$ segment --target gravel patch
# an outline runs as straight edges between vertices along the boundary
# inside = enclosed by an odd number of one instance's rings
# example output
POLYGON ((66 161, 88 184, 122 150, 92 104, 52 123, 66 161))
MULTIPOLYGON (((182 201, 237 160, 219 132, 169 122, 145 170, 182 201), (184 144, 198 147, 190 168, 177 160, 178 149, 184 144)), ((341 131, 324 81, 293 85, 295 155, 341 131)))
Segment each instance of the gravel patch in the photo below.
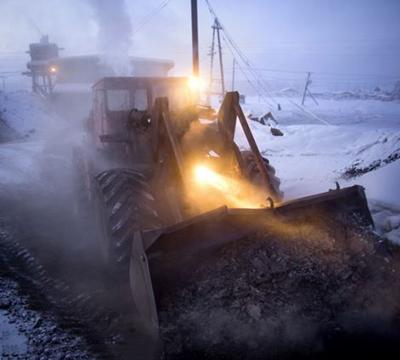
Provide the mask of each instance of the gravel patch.
POLYGON ((173 299, 166 299, 161 305, 161 333, 165 343, 167 358, 176 359, 187 358, 198 359, 257 359, 307 356, 321 356, 335 353, 342 343, 351 344, 347 352, 356 351, 359 337, 364 340, 371 336, 384 346, 374 348, 371 343, 363 341, 362 351, 376 351, 380 355, 393 352, 395 340, 399 335, 400 294, 399 263, 393 248, 369 232, 341 230, 339 238, 336 230, 299 225, 274 235, 255 234, 250 238, 240 240, 218 251, 210 262, 201 266, 195 273, 190 284, 178 290, 173 299))
POLYGON ((0 280, 0 359, 95 359, 99 357, 87 350, 89 346, 83 338, 60 327, 55 316, 49 311, 42 309, 39 311, 32 309, 32 302, 20 293, 24 291, 16 282, 2 274, 0 280))

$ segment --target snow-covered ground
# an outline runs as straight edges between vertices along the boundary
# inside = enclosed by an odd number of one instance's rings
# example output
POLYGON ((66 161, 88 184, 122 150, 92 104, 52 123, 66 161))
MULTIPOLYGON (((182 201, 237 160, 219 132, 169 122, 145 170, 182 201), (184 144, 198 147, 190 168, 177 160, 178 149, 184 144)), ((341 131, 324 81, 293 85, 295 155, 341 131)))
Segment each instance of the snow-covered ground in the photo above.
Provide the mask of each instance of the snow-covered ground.
POLYGON ((54 113, 52 113, 49 106, 39 97, 27 90, 17 90, 19 91, 7 92, 0 92, 0 115, 5 121, 23 137, 28 135, 32 137, 38 137, 33 133, 41 133, 54 124, 56 120, 54 113))
POLYGON ((80 140, 77 130, 63 118, 59 117, 49 104, 39 97, 25 90, 21 90, 4 94, 0 92, 0 119, 17 132, 16 140, 0 143, 0 198, 4 195, 17 197, 20 191, 43 194, 57 191, 69 182, 71 176, 69 167, 74 141, 80 140))
MULTIPOLYGON (((359 184, 365 187, 378 232, 400 245, 400 162, 395 160, 400 156, 400 103, 371 100, 333 100, 319 99, 319 107, 309 100, 304 111, 299 107, 297 98, 275 98, 276 102, 281 105, 282 111, 272 111, 284 136, 272 136, 269 127, 250 120, 251 127, 261 150, 277 170, 286 199, 290 199, 324 191, 334 187, 337 180, 342 187, 354 184, 359 184), (359 177, 344 176, 349 169, 361 170, 359 177)), ((11 127, 18 131, 21 136, 29 135, 29 142, 9 143, 0 146, 0 186, 8 182, 24 182, 44 175, 34 165, 43 155, 50 156, 46 149, 50 148, 50 143, 58 142, 61 134, 65 144, 71 132, 67 125, 55 115, 43 101, 25 90, 0 94, 0 107, 3 117, 11 127)), ((256 98, 248 98, 244 107, 246 114, 260 115, 271 110, 256 98)), ((243 135, 238 128, 237 139, 241 146, 245 146, 243 135)))
MULTIPOLYGON (((319 105, 307 105, 306 110, 332 125, 327 124, 308 114, 285 99, 278 99, 283 111, 276 113, 279 128, 285 136, 272 136, 269 127, 254 121, 249 122, 261 151, 271 161, 282 181, 281 185, 287 199, 318 193, 335 187, 336 180, 342 187, 357 184, 365 187, 371 211, 375 221, 377 231, 396 243, 400 244, 400 161, 396 161, 400 156, 400 102, 384 102, 373 100, 319 100, 319 105), (367 173, 354 177, 345 176, 346 171, 352 168, 363 169, 367 173)), ((249 101, 244 107, 248 113, 263 114, 269 109, 259 103, 249 101)), ((236 137, 242 146, 246 147, 243 133, 239 130, 236 137)))
POLYGON ((387 102, 375 100, 362 100, 358 99, 352 100, 317 99, 318 105, 314 103, 312 99, 307 98, 304 108, 306 112, 303 111, 301 105, 301 98, 275 97, 275 101, 269 100, 269 105, 257 97, 247 97, 244 107, 248 112, 257 115, 263 114, 268 111, 272 111, 278 122, 283 125, 302 124, 323 124, 326 122, 333 125, 359 125, 363 127, 381 128, 382 127, 395 127, 399 128, 399 102, 387 102), (277 111, 278 104, 280 104, 282 111, 277 111), (316 117, 311 116, 308 112, 312 112, 316 117))

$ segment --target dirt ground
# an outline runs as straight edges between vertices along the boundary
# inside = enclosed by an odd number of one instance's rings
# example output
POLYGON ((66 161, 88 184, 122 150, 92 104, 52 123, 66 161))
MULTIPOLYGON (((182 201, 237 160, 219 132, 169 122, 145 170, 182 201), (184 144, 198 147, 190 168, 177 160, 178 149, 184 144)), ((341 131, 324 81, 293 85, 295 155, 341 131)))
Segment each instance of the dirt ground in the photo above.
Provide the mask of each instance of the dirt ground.
POLYGON ((219 250, 211 263, 200 267, 193 277, 193 283, 177 291, 174 302, 165 303, 161 315, 162 333, 165 340, 168 358, 217 359, 244 359, 297 358, 301 357, 328 358, 353 354, 383 356, 397 358, 400 352, 397 342, 400 335, 400 280, 399 255, 397 250, 371 233, 361 229, 340 231, 341 236, 327 229, 300 225, 285 235, 281 232, 267 236, 260 233, 219 250))

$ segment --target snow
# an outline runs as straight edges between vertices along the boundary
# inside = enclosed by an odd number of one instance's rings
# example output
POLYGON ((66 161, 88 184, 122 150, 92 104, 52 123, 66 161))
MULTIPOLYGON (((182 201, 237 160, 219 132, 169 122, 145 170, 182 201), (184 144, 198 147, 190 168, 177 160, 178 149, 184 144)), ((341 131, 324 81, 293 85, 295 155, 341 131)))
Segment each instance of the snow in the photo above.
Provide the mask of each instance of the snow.
POLYGON ((22 136, 33 135, 31 134, 37 131, 45 131, 47 126, 51 126, 55 120, 55 115, 51 111, 48 105, 42 99, 28 91, 22 90, 5 93, 0 91, 0 109, 9 126, 18 132, 22 136))
POLYGON ((57 115, 52 106, 40 97, 27 91, 17 91, 4 94, 0 92, 0 109, 3 109, 3 120, 19 134, 15 140, 0 144, 0 198, 6 197, 18 198, 28 193, 39 197, 54 195, 62 188, 65 192, 69 192, 71 173, 70 168, 72 149, 81 139, 81 134, 75 123, 70 123, 57 115))
POLYGON ((397 207, 400 209, 400 191, 399 187, 400 183, 400 161, 396 161, 381 168, 366 174, 351 181, 356 182, 363 186, 367 189, 367 194, 369 199, 382 203, 382 205, 397 207))
POLYGON ((4 355, 7 359, 8 356, 11 357, 15 354, 15 357, 19 355, 25 355, 27 351, 27 339, 24 335, 19 332, 17 327, 15 323, 11 323, 9 318, 6 315, 5 311, 0 310, 0 330, 1 328, 0 337, 0 355, 4 355))
MULTIPOLYGON (((353 125, 357 124, 363 127, 399 127, 400 119, 400 103, 395 101, 390 102, 386 102, 375 100, 363 100, 359 99, 351 100, 317 99, 319 105, 317 105, 310 99, 308 99, 304 107, 307 111, 310 111, 320 118, 333 125, 353 125)), ((301 104, 301 98, 275 97, 275 102, 270 101, 270 105, 263 103, 263 100, 256 97, 247 97, 244 107, 247 111, 259 116, 267 111, 272 111, 279 123, 283 125, 298 124, 315 124, 322 123, 306 114, 293 104, 301 104), (277 112, 277 104, 281 105, 282 110, 277 112)))
POLYGON ((375 225, 378 232, 383 235, 389 240, 395 244, 400 245, 400 215, 398 215, 400 211, 397 212, 397 215, 393 215, 393 208, 388 208, 377 205, 373 208, 373 216, 375 221, 375 225))
POLYGON ((366 192, 374 219, 377 230, 380 234, 384 234, 386 238, 400 246, 400 191, 399 187, 400 181, 400 161, 396 161, 377 170, 371 172, 361 177, 356 179, 356 182, 366 188, 366 192))
MULTIPOLYGON (((270 159, 282 180, 286 196, 293 197, 308 195, 317 190, 321 191, 335 185, 335 181, 346 182, 342 177, 345 170, 355 162, 366 165, 380 158, 388 156, 396 147, 400 148, 400 128, 395 132, 391 129, 374 129, 366 128, 361 131, 357 125, 341 126, 311 125, 297 125, 279 126, 285 135, 277 138, 271 134, 268 127, 252 121, 250 123, 253 133, 263 155, 270 159)), ((246 142, 243 134, 238 128, 237 141, 242 147, 246 147, 246 142)))
MULTIPOLYGON (((285 135, 277 138, 271 134, 270 128, 254 121, 249 121, 253 133, 262 154, 270 160, 282 182, 281 187, 287 200, 326 191, 334 187, 337 180, 342 187, 358 184, 365 188, 371 211, 379 234, 400 245, 400 160, 387 163, 383 161, 394 154, 400 154, 400 103, 392 102, 381 102, 374 100, 326 100, 320 102, 317 115, 329 120, 333 125, 324 125, 309 117, 306 122, 297 118, 297 124, 292 124, 296 122, 288 117, 296 114, 285 109, 279 119, 280 124, 279 128, 285 135), (376 169, 358 177, 348 179, 343 176, 346 170, 352 167, 366 168, 372 164, 377 164, 376 169)), ((236 139, 241 148, 248 148, 243 132, 238 125, 236 139)), ((247 113, 263 113, 261 104, 245 104, 247 113)))
POLYGON ((10 92, 19 90, 23 89, 28 90, 31 88, 31 79, 27 76, 22 74, 26 69, 27 57, 25 53, 15 54, 5 54, 0 55, 0 90, 10 92))

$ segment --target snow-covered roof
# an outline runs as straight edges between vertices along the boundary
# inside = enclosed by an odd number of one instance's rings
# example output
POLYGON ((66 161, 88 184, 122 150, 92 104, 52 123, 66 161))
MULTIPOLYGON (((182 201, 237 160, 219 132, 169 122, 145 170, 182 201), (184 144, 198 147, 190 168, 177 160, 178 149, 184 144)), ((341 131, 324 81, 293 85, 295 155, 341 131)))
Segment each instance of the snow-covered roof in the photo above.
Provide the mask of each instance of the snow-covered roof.
MULTIPOLYGON (((168 59, 150 58, 145 57, 141 57, 129 56, 129 60, 133 63, 143 63, 166 66, 169 70, 175 65, 173 61, 168 59)), ((78 62, 83 60, 90 61, 101 61, 102 56, 97 54, 90 54, 86 55, 81 55, 65 56, 51 60, 55 63, 70 62, 78 62)))

